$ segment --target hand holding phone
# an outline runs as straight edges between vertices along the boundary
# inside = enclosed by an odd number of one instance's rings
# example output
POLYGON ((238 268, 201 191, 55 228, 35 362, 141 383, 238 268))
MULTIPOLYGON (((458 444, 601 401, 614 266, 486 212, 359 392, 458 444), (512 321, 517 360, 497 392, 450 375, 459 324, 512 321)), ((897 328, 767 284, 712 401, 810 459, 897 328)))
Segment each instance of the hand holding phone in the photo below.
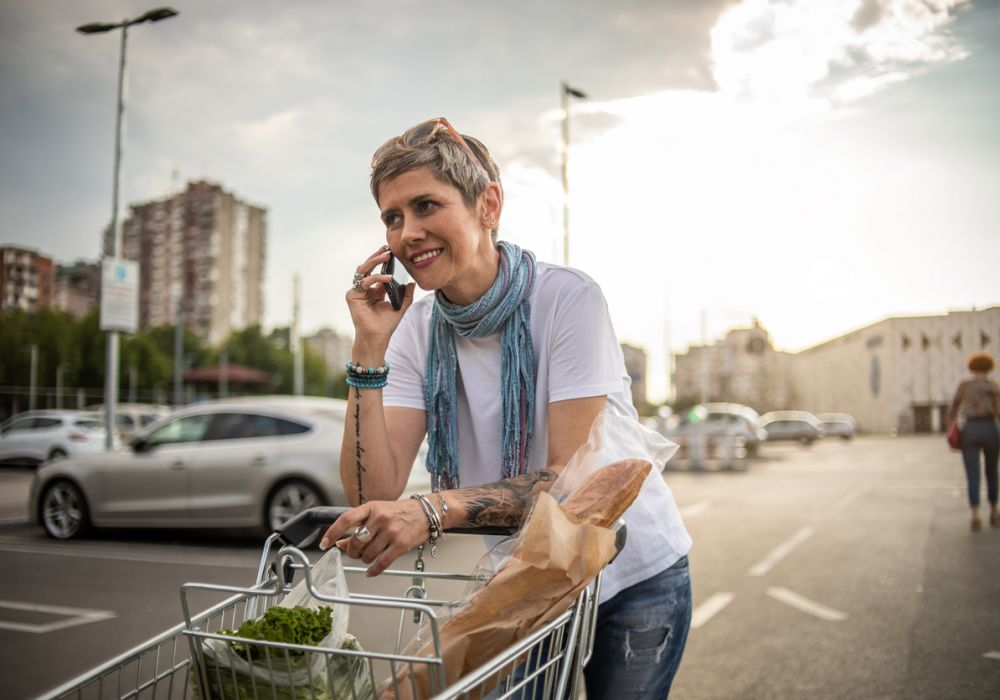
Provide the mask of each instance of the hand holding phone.
POLYGON ((398 262, 393 254, 390 252, 388 260, 381 266, 381 274, 388 274, 393 276, 386 287, 386 291, 389 297, 390 302, 395 310, 399 310, 401 308, 406 289, 406 285, 410 282, 410 277, 403 264, 398 262))

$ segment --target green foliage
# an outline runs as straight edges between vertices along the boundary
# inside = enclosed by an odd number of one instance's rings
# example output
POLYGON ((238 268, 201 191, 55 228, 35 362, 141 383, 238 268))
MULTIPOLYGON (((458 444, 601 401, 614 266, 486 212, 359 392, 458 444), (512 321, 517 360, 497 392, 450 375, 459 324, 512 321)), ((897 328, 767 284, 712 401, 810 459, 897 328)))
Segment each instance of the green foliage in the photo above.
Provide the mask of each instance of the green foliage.
MULTIPOLYGON (((328 606, 322 606, 317 609, 311 609, 305 606, 283 607, 276 606, 269 609, 261 618, 244 621, 237 630, 222 630, 224 634, 250 639, 306 646, 318 646, 326 636, 330 634, 332 627, 332 609, 328 606)), ((252 644, 243 644, 233 643, 233 650, 242 657, 250 661, 255 661, 264 657, 263 647, 252 644)), ((301 650, 291 650, 292 655, 303 655, 301 650)))
MULTIPOLYGON (((38 349, 37 386, 55 388, 57 371, 61 367, 62 388, 86 388, 91 398, 102 393, 105 377, 106 333, 99 329, 99 310, 95 309, 79 321, 63 311, 45 310, 30 313, 17 309, 0 316, 0 386, 27 388, 30 383, 30 349, 34 344, 38 349)), ((137 369, 136 395, 140 401, 148 401, 156 394, 169 395, 173 386, 175 326, 167 325, 120 337, 119 386, 123 397, 132 389, 130 368, 137 369)), ((294 359, 289 347, 289 328, 278 328, 265 335, 259 325, 232 332, 224 343, 230 363, 253 368, 275 377, 277 393, 292 393, 294 389, 294 359)), ((303 344, 304 394, 346 397, 343 376, 329 377, 322 357, 303 344)), ((182 370, 218 364, 221 348, 207 347, 192 330, 185 327, 182 345, 182 370)), ((12 401, 12 395, 0 395, 0 415, 8 414, 12 401)))

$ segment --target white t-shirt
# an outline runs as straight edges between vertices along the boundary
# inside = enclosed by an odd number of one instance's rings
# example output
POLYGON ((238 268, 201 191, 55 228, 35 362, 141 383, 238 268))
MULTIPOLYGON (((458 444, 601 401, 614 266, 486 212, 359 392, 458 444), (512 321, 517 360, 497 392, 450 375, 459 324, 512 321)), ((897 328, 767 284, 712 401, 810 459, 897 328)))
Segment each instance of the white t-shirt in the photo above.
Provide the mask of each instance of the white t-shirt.
MULTIPOLYGON (((533 442, 528 464, 529 471, 539 470, 547 465, 548 405, 555 401, 605 395, 610 406, 619 413, 636 417, 629 390, 630 381, 601 289, 592 279, 580 271, 539 262, 530 299, 530 324, 537 369, 533 442)), ((462 488, 495 482, 501 478, 501 451, 500 332, 484 338, 455 338, 458 368, 457 387, 457 419, 459 470, 462 488)), ((605 572, 602 585, 602 600, 671 566, 690 549, 691 541, 680 518, 672 494, 661 478, 648 479, 639 497, 624 517, 628 530, 627 547, 605 572)), ((391 370, 383 398, 384 405, 426 410, 423 388, 433 296, 429 295, 411 305, 391 339, 387 355, 391 370)))

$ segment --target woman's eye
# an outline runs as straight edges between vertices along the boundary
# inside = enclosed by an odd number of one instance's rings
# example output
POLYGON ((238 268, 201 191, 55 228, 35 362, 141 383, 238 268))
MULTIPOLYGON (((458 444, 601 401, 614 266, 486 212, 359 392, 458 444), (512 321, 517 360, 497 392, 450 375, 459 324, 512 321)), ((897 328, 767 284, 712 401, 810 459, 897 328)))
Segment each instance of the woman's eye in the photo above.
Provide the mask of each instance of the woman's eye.
POLYGON ((385 215, 382 219, 384 224, 387 228, 391 228, 401 220, 400 215, 394 213, 385 215))
POLYGON ((437 205, 434 201, 430 200, 422 200, 416 204, 415 210, 420 214, 425 214, 429 213, 435 209, 437 205))

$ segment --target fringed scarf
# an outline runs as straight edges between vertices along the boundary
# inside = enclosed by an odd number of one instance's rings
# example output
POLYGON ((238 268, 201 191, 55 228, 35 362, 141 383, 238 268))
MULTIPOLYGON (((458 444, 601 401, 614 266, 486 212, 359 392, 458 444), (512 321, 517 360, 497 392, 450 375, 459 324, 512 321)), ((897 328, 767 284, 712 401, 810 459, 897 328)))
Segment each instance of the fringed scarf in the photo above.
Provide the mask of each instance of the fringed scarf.
POLYGON ((460 487, 457 438, 457 356, 455 346, 455 333, 463 337, 486 337, 500 330, 500 378, 502 409, 501 459, 502 479, 525 473, 531 447, 535 409, 534 401, 536 372, 534 353, 529 324, 530 312, 528 300, 535 278, 535 254, 502 240, 498 245, 500 264, 498 278, 482 297, 468 306, 458 306, 451 303, 438 290, 431 316, 428 353, 423 387, 427 413, 428 444, 427 469, 431 474, 433 491, 460 487))

